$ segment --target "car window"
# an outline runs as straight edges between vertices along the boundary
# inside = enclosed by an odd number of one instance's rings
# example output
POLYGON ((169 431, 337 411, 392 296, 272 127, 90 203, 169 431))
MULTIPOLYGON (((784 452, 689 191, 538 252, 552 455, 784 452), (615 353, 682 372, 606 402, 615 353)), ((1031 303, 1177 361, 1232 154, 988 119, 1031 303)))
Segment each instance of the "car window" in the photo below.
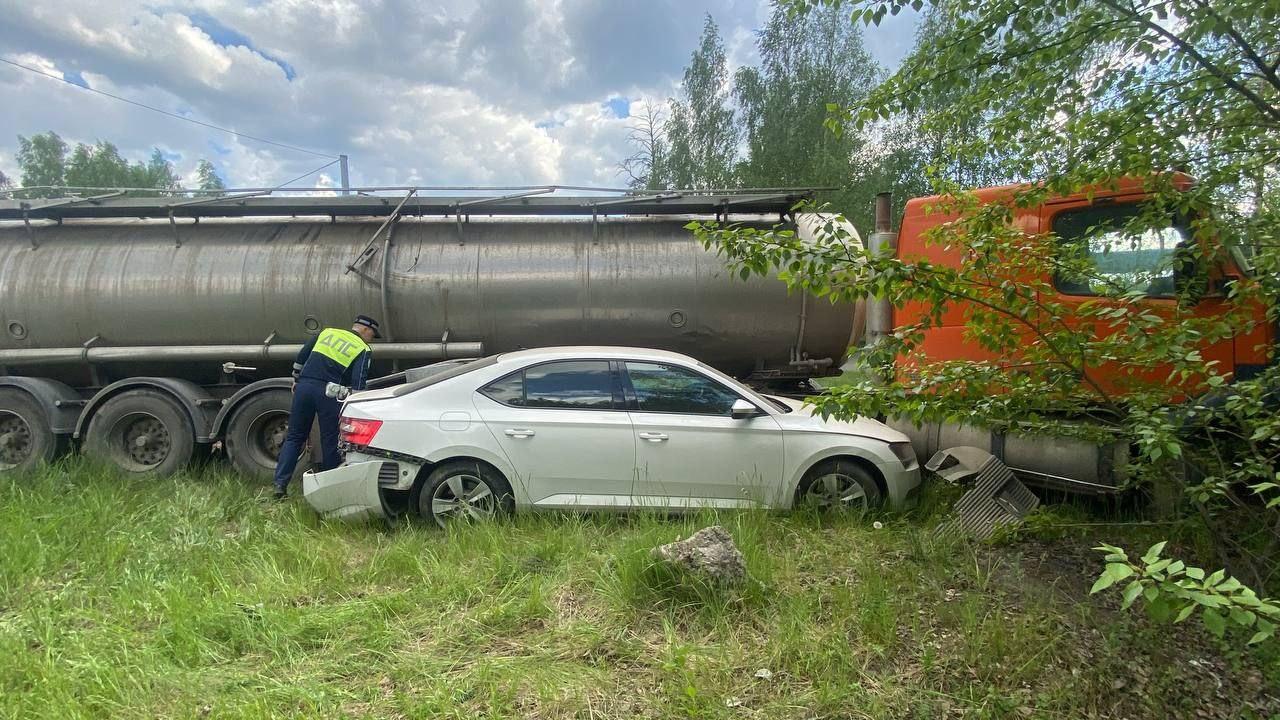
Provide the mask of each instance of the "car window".
POLYGON ((513 406, 535 408, 614 410, 613 378, 607 361, 559 361, 534 366, 500 379, 482 388, 482 393, 498 402, 513 406))
POLYGON ((524 385, 523 372, 520 371, 493 382, 481 389, 481 393, 502 404, 514 406, 524 406, 524 385))
POLYGON ((1139 233, 1126 230, 1125 226, 1143 211, 1139 205, 1129 204, 1085 208, 1063 211, 1053 218, 1052 226, 1061 248, 1071 254, 1083 252, 1092 266, 1091 277, 1072 277, 1060 273, 1055 279, 1055 286, 1064 293, 1078 295, 1091 295, 1117 291, 1139 291, 1149 296, 1172 296, 1175 292, 1175 271, 1179 270, 1177 253, 1190 237, 1190 231, 1184 224, 1172 223, 1165 227, 1147 229, 1139 233))
POLYGON ((725 386, 689 369, 664 364, 640 362, 625 362, 626 369, 640 411, 717 415, 729 415, 732 405, 741 397, 725 386))

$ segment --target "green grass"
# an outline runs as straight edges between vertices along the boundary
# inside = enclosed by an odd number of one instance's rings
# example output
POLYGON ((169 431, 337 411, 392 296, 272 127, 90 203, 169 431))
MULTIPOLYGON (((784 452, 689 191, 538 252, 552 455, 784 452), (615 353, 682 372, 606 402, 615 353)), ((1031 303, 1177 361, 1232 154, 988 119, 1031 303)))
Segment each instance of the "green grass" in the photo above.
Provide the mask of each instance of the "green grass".
POLYGON ((1266 716, 1278 708, 1268 689, 1280 686, 1279 662, 1272 651, 1242 653, 1217 646, 1191 625, 1172 630, 1098 600, 1044 572, 1032 554, 1052 545, 985 547, 935 542, 930 532, 943 503, 931 498, 910 514, 880 516, 881 530, 864 518, 746 513, 681 517, 546 515, 443 532, 418 523, 352 526, 321 521, 301 502, 269 503, 264 489, 217 468, 165 480, 127 480, 102 470, 70 465, 0 484, 0 717, 402 717, 651 718, 1110 717, 1192 716, 1206 706, 1219 717, 1266 716), (711 587, 654 569, 648 550, 713 522, 727 526, 745 554, 752 580, 739 589, 711 587))

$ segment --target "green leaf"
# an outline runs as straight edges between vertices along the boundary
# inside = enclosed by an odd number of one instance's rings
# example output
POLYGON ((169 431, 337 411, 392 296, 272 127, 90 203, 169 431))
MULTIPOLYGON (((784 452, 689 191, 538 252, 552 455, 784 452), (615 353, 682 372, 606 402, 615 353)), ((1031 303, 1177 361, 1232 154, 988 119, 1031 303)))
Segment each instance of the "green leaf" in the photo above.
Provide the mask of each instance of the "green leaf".
POLYGON ((1134 579, 1126 588, 1123 595, 1122 609, 1128 609, 1136 598, 1143 592, 1143 584, 1139 581, 1134 579))
POLYGON ((1221 593, 1229 593, 1238 590, 1244 586, 1234 577, 1230 577, 1215 587, 1215 590, 1221 593))
POLYGON ((1120 563, 1108 563, 1104 571, 1094 584, 1091 590, 1091 594, 1095 594, 1134 574, 1133 570, 1129 565, 1120 563))
POLYGON ((1221 638, 1224 636, 1226 628, 1226 619, 1224 615, 1217 610, 1207 609, 1202 613, 1202 618, 1205 625, 1216 637, 1221 638))
POLYGON ((1187 619, 1194 611, 1197 607, 1194 603, 1183 608, 1179 613, 1175 619, 1174 623, 1180 623, 1187 619))
POLYGON ((1234 622, 1242 626, 1247 627, 1251 626, 1256 620, 1256 614, 1247 610, 1242 610, 1234 607, 1230 612, 1230 619, 1234 622))
POLYGON ((1203 569, 1196 567, 1188 567, 1185 573, 1188 577, 1197 580, 1203 580, 1205 576, 1205 573, 1203 569))
POLYGON ((1149 566, 1157 560, 1167 543, 1167 541, 1161 541, 1151 546, 1142 558, 1143 562, 1149 566))
POLYGON ((1266 620, 1259 618, 1257 621, 1258 632, 1251 638, 1248 644, 1252 645, 1273 636, 1276 629, 1276 625, 1266 620))

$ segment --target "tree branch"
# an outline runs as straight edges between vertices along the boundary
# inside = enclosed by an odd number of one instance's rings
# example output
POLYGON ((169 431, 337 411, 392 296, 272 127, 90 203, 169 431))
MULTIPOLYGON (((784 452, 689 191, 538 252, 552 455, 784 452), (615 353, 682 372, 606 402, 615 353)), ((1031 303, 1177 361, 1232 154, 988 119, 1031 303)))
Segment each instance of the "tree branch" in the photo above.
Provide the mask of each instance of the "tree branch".
POLYGON ((1275 121, 1280 122, 1280 108, 1274 106, 1240 83, 1212 62, 1203 54, 1188 42, 1160 25, 1135 12, 1131 8, 1127 9, 1112 0, 1101 0, 1101 4, 1124 16, 1130 17, 1170 42, 1185 54, 1189 56, 1205 70, 1229 88, 1248 99, 1255 107, 1275 121))

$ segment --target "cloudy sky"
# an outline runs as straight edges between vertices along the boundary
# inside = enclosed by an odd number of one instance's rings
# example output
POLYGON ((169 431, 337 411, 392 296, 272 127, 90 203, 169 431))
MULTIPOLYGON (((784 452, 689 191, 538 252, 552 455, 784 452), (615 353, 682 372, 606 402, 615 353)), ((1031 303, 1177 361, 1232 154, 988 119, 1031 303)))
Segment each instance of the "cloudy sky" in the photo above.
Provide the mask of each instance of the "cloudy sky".
MULTIPOLYGON (((0 58, 177 114, 331 156, 349 154, 352 184, 555 184, 621 185, 616 164, 626 155, 630 107, 646 101, 661 102, 674 94, 707 12, 719 23, 733 66, 755 61, 754 35, 772 11, 768 0, 269 0, 40 0, 0 0, 0 58)), ((153 147, 160 147, 189 181, 197 160, 208 157, 231 186, 275 186, 324 164, 329 159, 231 136, 129 105, 0 63, 0 170, 17 180, 17 137, 53 129, 69 142, 114 141, 130 159, 144 159, 153 147)), ((867 33, 868 47, 880 62, 893 67, 910 46, 915 20, 903 16, 867 33)), ((297 184, 337 182, 336 165, 297 184)))

